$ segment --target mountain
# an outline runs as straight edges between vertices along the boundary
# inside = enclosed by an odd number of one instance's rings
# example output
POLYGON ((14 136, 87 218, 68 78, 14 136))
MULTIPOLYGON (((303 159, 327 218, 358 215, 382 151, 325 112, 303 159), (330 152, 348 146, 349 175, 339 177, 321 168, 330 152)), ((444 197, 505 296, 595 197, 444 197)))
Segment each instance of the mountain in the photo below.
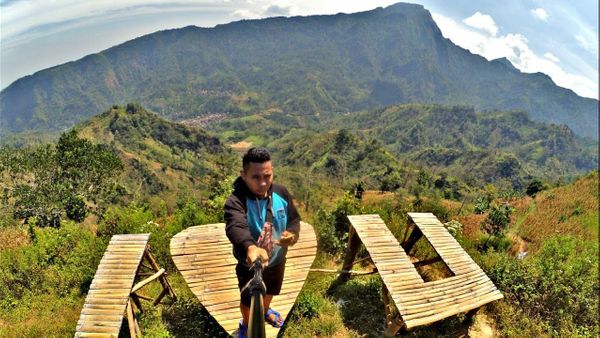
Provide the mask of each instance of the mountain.
POLYGON ((234 116, 252 114, 276 107, 287 113, 318 114, 322 112, 344 112, 402 103, 470 104, 479 110, 523 110, 529 112, 534 120, 568 125, 576 134, 598 138, 598 101, 580 97, 570 90, 558 87, 546 74, 522 74, 504 59, 489 61, 455 45, 444 37, 427 10, 419 5, 399 3, 388 7, 359 13, 240 21, 209 28, 188 27, 153 33, 72 62, 44 70, 17 80, 0 93, 0 135, 27 130, 59 130, 67 128, 117 103, 138 102, 166 118, 177 120, 216 115, 234 116))
POLYGON ((128 194, 135 196, 153 196, 163 193, 178 196, 187 191, 197 191, 206 196, 215 182, 231 172, 232 156, 230 149, 222 144, 219 139, 198 128, 192 128, 165 120, 135 104, 129 104, 125 107, 115 106, 103 113, 75 127, 80 136, 96 143, 108 144, 115 150, 124 163, 123 184, 126 188, 128 194))

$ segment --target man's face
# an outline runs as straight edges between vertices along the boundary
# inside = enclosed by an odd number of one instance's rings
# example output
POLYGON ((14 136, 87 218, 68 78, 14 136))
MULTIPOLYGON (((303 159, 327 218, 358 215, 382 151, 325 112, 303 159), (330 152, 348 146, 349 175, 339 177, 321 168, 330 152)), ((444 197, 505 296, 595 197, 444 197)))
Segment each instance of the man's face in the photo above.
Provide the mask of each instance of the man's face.
POLYGON ((260 163, 250 162, 247 170, 242 170, 240 173, 242 178, 252 193, 260 197, 265 197, 273 181, 273 170, 271 161, 266 161, 268 162, 260 163))

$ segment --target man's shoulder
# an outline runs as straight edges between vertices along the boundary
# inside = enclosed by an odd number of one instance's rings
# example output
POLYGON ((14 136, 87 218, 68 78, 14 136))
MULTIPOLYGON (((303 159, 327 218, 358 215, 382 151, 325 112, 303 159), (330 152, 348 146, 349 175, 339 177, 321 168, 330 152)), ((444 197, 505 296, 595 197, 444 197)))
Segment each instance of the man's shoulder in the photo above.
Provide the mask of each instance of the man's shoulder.
POLYGON ((225 204, 234 204, 238 203, 245 204, 246 200, 245 195, 242 193, 238 191, 233 191, 228 197, 225 204))
POLYGON ((287 198, 285 199, 289 198, 289 192, 287 188, 284 185, 276 183, 272 183, 272 192, 276 193, 281 196, 287 198))

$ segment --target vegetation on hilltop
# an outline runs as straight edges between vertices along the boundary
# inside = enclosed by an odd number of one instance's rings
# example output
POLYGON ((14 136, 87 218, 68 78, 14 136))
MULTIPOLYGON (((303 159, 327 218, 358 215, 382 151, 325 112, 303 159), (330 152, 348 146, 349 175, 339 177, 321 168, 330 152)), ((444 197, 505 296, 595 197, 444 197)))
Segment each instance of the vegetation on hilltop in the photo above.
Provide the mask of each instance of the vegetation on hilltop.
MULTIPOLYGON (((567 181, 580 174, 597 168, 597 142, 576 136, 567 127, 531 121, 527 113, 521 111, 499 112, 477 112, 471 107, 409 104, 346 114, 322 114, 318 117, 293 114, 289 115, 276 110, 253 116, 227 119, 209 126, 210 131, 221 134, 226 141, 233 142, 246 141, 274 149, 277 158, 283 158, 285 163, 313 168, 325 166, 323 161, 329 159, 330 171, 343 180, 345 174, 349 180, 370 180, 362 174, 380 175, 380 180, 392 180, 385 184, 393 187, 404 186, 401 177, 391 172, 405 170, 409 175, 414 167, 427 168, 430 176, 457 178, 468 186, 479 189, 489 183, 524 191, 531 180, 542 177, 549 182, 567 181), (336 141, 334 135, 343 129, 346 136, 336 141), (367 166, 382 166, 381 170, 370 171, 367 166), (367 149, 371 151, 370 159, 361 154, 367 149)), ((379 188, 376 183, 371 187, 379 188)))
POLYGON ((27 223, 31 220, 38 226, 47 226, 58 227, 63 217, 82 222, 90 211, 96 214, 101 213, 119 194, 121 187, 118 183, 118 177, 124 165, 111 148, 105 145, 93 144, 87 140, 79 138, 74 130, 61 135, 56 145, 41 145, 17 149, 6 147, 0 148, 0 174, 3 184, 1 195, 3 213, 11 213, 15 219, 22 219, 27 223))
POLYGON ((129 199, 142 200, 152 197, 161 197, 167 200, 169 207, 173 207, 179 194, 188 194, 197 198, 206 198, 212 194, 214 188, 232 172, 235 163, 230 149, 222 144, 219 139, 198 128, 189 127, 167 121, 148 111, 136 104, 129 104, 125 107, 114 106, 109 110, 76 128, 81 136, 94 142, 110 145, 122 160, 125 166, 124 173, 121 178, 129 199))
POLYGON ((476 112, 472 107, 464 106, 418 105, 412 104, 384 108, 350 115, 343 118, 333 117, 329 123, 358 130, 371 138, 375 138, 402 159, 447 171, 456 176, 470 183, 483 182, 488 183, 503 180, 510 181, 516 189, 524 189, 524 184, 536 176, 557 181, 559 177, 571 176, 597 168, 597 154, 595 150, 586 146, 586 141, 574 135, 568 127, 540 123, 532 121, 527 113, 520 111, 498 112, 476 112))

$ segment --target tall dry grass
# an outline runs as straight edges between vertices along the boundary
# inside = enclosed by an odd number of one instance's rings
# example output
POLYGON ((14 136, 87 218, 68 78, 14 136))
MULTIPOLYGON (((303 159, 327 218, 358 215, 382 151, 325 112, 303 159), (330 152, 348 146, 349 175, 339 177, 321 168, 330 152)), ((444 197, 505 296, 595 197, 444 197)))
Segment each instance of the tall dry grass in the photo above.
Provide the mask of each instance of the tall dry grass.
POLYGON ((598 235, 598 210, 599 202, 598 189, 599 185, 598 176, 598 171, 595 171, 569 185, 548 190, 540 193, 533 199, 527 198, 517 202, 513 205, 516 209, 511 225, 518 235, 531 242, 533 247, 537 248, 544 239, 555 234, 567 234, 596 240, 598 235))

